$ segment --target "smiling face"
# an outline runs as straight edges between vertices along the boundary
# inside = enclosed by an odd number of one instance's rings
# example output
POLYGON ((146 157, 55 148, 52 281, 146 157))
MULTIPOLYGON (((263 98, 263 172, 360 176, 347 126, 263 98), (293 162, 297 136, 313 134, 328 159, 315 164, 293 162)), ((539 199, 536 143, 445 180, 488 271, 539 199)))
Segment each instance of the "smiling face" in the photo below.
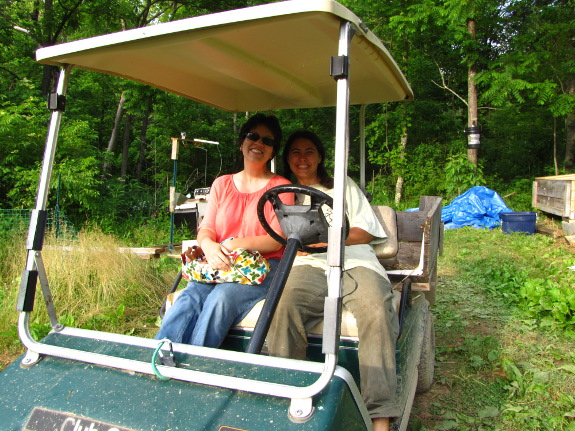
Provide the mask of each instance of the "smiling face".
POLYGON ((306 185, 313 185, 319 183, 319 178, 317 173, 317 169, 322 160, 317 148, 312 141, 306 138, 299 138, 292 143, 289 152, 288 159, 288 163, 291 170, 296 177, 299 184, 306 185))
POLYGON ((260 123, 248 131, 250 132, 254 132, 260 137, 256 142, 246 137, 245 137, 240 147, 242 153, 245 161, 263 162, 265 163, 273 157, 273 147, 264 144, 261 138, 268 138, 275 140, 274 135, 268 127, 260 123))

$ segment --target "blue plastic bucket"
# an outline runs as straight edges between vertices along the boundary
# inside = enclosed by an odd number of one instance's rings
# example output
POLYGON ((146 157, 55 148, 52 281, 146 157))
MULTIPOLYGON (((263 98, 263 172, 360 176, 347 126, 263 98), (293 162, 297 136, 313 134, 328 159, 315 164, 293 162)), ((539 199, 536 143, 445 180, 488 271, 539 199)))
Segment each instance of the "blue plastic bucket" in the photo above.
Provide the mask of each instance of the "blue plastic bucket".
POLYGON ((502 221, 502 229, 505 234, 508 234, 512 232, 519 232, 527 234, 534 234, 536 231, 536 212, 510 212, 508 213, 500 213, 499 215, 502 221))

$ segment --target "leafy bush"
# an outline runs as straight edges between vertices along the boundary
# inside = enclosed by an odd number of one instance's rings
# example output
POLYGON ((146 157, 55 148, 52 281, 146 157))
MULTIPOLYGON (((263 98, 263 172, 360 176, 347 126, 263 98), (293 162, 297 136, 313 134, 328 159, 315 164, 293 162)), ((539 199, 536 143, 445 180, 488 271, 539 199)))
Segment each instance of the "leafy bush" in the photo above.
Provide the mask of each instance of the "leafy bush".
POLYGON ((565 250, 553 247, 553 238, 541 235, 525 236, 521 234, 505 235, 499 229, 490 232, 472 231, 478 242, 484 244, 480 252, 474 247, 462 247, 456 259, 464 270, 463 277, 480 283, 486 292, 496 297, 500 297, 518 306, 528 317, 533 318, 543 326, 554 326, 564 328, 575 333, 575 272, 568 268, 575 266, 575 258, 565 250), (489 246, 490 241, 485 241, 486 234, 497 239, 497 248, 489 246))
POLYGON ((447 196, 453 198, 458 196, 472 187, 477 186, 482 186, 486 184, 483 174, 483 170, 481 164, 475 165, 469 160, 466 154, 459 153, 448 156, 444 169, 445 174, 444 179, 444 189, 447 196))

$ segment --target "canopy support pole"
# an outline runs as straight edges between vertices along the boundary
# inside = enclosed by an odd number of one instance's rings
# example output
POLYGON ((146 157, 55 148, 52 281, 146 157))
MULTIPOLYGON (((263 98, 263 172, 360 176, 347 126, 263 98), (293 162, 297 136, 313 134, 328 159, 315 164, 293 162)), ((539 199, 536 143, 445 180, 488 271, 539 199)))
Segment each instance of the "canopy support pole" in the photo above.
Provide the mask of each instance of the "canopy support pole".
MULTIPOLYGON (((52 302, 41 253, 45 236, 45 231, 47 219, 47 205, 50 183, 61 120, 65 105, 65 96, 67 89, 69 77, 72 66, 68 65, 60 70, 56 91, 49 99, 49 107, 52 111, 51 119, 47 136, 42 168, 39 183, 35 210, 32 211, 26 245, 27 251, 26 265, 22 275, 17 304, 17 311, 24 315, 29 315, 33 310, 38 278, 40 279, 45 296, 51 323, 54 329, 60 329, 52 302)), ((19 330, 20 339, 25 335, 19 330)))
POLYGON ((335 157, 334 176, 333 211, 332 225, 329 229, 327 262, 328 266, 328 294, 325 299, 324 314, 323 352, 326 356, 326 361, 329 356, 334 356, 337 362, 339 345, 341 307, 342 273, 342 265, 344 257, 344 236, 345 204, 349 140, 349 58, 350 42, 355 32, 350 22, 346 22, 341 25, 337 58, 332 58, 332 74, 337 82, 336 121, 335 157))
POLYGON ((365 124, 366 106, 368 106, 364 104, 360 106, 359 121, 360 143, 360 186, 361 190, 365 193, 366 189, 366 159, 365 124))

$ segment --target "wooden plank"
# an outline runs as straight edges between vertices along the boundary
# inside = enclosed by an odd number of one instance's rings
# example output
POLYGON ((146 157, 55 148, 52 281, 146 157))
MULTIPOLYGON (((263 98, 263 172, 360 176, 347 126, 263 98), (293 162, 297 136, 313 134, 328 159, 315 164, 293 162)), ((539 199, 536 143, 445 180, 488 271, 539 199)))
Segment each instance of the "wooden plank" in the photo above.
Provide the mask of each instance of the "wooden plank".
POLYGON ((564 202, 561 200, 550 198, 540 197, 538 198, 540 199, 536 207, 545 212, 563 217, 565 214, 564 202))
POLYGON ((565 198, 566 188, 570 182, 564 181, 538 180, 538 196, 543 196, 563 199, 565 198))
POLYGON ((417 267, 419 263, 421 251, 421 242, 401 242, 399 245, 399 249, 397 255, 393 258, 380 260, 380 261, 386 270, 413 269, 417 267))
POLYGON ((426 252, 424 264, 424 274, 429 277, 430 277, 437 266, 437 258, 439 251, 442 247, 442 236, 441 231, 442 227, 441 218, 441 209, 442 198, 438 197, 427 197, 427 204, 425 207, 427 211, 427 218, 424 230, 426 252))
POLYGON ((537 179, 534 184, 533 191, 533 206, 540 209, 545 212, 570 219, 575 218, 575 186, 572 179, 565 179, 565 176, 561 176, 554 179, 545 178, 543 179, 537 179))
POLYGON ((567 174, 563 175, 553 176, 539 177, 534 178, 537 180, 541 179, 550 180, 575 180, 575 174, 567 174))
POLYGON ((426 219, 425 214, 421 211, 416 211, 412 212, 406 211, 395 212, 397 216, 398 240, 402 242, 421 241, 423 233, 423 227, 426 219))
POLYGON ((539 225, 540 224, 536 225, 536 231, 537 233, 556 238, 562 237, 564 235, 562 231, 560 230, 545 226, 539 225))
POLYGON ((570 218, 574 218, 573 213, 575 210, 575 206, 572 200, 572 191, 575 187, 571 181, 566 184, 565 192, 564 213, 564 217, 570 218))
POLYGON ((425 249, 423 260, 422 275, 412 277, 413 282, 422 283, 429 286, 429 291, 435 294, 432 279, 436 279, 437 261, 437 256, 442 246, 441 197, 421 197, 420 202, 420 210, 416 212, 398 212, 398 224, 399 250, 394 259, 379 260, 387 270, 409 270, 417 268, 420 264, 422 241, 425 249))
MULTIPOLYGON (((120 247, 118 251, 125 253, 133 253, 140 257, 144 259, 157 258, 168 251, 168 245, 153 245, 155 246, 143 247, 120 247)), ((175 249, 179 249, 181 247, 181 243, 177 243, 173 245, 175 249)))

